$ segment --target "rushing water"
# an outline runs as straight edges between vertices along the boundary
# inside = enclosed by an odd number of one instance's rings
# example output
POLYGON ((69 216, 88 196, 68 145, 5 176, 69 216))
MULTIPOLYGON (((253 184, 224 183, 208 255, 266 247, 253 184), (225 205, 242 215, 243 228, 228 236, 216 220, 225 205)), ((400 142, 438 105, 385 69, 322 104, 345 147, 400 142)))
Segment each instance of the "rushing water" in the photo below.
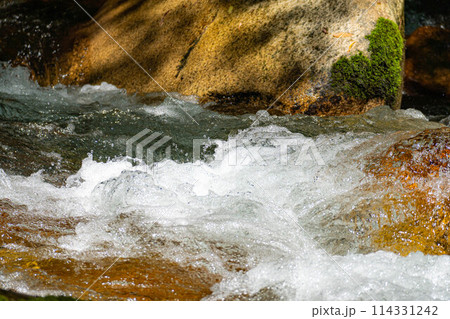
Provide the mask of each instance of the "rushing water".
MULTIPOLYGON (((257 115, 228 116, 203 109, 193 98, 178 97, 176 102, 161 95, 130 96, 107 83, 98 86, 42 88, 29 81, 26 69, 2 68, 0 74, 0 205, 1 209, 15 220, 1 224, 0 271, 0 288, 35 294, 60 293, 77 297, 118 257, 135 265, 126 275, 114 277, 114 266, 83 297, 100 299, 133 298, 133 294, 120 291, 139 291, 138 298, 152 298, 152 276, 160 259, 162 269, 173 267, 201 273, 215 279, 205 284, 210 291, 201 295, 206 299, 372 300, 450 299, 450 257, 414 253, 404 257, 388 252, 363 249, 348 233, 343 239, 308 216, 317 215, 328 217, 347 209, 343 202, 356 201, 362 194, 356 190, 369 179, 362 170, 368 156, 391 145, 401 137, 423 129, 440 127, 439 123, 429 122, 423 114, 414 110, 391 111, 388 107, 377 108, 364 115, 333 118, 320 118, 308 116, 278 117, 260 111, 257 115), (126 157, 126 140, 145 129, 170 137, 170 141, 155 155, 156 163, 135 162, 126 157), (66 273, 51 273, 51 268, 73 263, 78 265, 66 273), (205 145, 199 157, 194 153, 193 142, 200 138, 205 145), (279 141, 289 141, 285 155, 279 141), (64 280, 65 276, 78 277, 69 283, 64 280), (166 146, 170 146, 170 158, 166 158, 166 146)), ((174 282, 170 290, 193 288, 199 281, 168 269, 164 280, 188 277, 183 283, 174 282)))

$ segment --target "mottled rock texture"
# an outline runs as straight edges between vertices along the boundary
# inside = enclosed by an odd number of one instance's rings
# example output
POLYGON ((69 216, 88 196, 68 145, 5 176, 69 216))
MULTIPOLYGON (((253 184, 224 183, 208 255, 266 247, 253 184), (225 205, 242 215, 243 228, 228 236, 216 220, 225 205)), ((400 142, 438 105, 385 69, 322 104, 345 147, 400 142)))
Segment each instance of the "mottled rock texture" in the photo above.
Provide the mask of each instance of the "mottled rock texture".
POLYGON ((367 189, 380 195, 357 204, 350 218, 357 226, 357 230, 363 237, 367 237, 375 248, 392 251, 404 255, 418 251, 433 255, 450 254, 450 182, 450 127, 431 130, 427 130, 408 138, 402 139, 377 156, 371 159, 365 171, 374 179, 368 184, 367 189))
MULTIPOLYGON (((333 64, 342 56, 352 56, 361 51, 363 55, 369 56, 369 36, 380 16, 392 20, 403 30, 403 0, 346 0, 342 1, 320 0, 289 1, 263 0, 242 1, 204 0, 191 1, 175 0, 107 0, 99 11, 91 10, 95 19, 156 81, 151 80, 110 37, 96 24, 92 21, 75 26, 67 37, 73 45, 71 50, 65 50, 53 60, 45 75, 37 78, 43 84, 79 84, 108 82, 132 92, 152 92, 164 90, 202 97, 202 101, 225 101, 236 100, 233 108, 265 109, 270 106, 284 113, 302 113, 323 115, 361 113, 372 107, 388 102, 382 97, 371 99, 350 98, 330 87, 330 71, 333 64)), ((395 101, 387 101, 396 108, 400 99, 397 95, 395 101)))

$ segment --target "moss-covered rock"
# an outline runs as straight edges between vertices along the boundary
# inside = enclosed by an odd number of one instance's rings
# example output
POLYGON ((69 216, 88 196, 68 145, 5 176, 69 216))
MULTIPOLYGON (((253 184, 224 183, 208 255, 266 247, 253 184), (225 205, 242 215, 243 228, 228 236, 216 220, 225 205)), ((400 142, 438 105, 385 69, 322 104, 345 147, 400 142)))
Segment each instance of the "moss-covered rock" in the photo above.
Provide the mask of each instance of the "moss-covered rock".
POLYGON ((332 66, 331 73, 331 86, 338 92, 342 92, 347 96, 359 99, 366 100, 377 98, 383 99, 387 104, 392 105, 396 104, 396 99, 402 83, 402 61, 404 44, 402 35, 396 23, 388 19, 383 18, 379 18, 373 31, 366 37, 370 42, 368 50, 370 57, 365 56, 362 52, 348 58, 343 56, 332 66))

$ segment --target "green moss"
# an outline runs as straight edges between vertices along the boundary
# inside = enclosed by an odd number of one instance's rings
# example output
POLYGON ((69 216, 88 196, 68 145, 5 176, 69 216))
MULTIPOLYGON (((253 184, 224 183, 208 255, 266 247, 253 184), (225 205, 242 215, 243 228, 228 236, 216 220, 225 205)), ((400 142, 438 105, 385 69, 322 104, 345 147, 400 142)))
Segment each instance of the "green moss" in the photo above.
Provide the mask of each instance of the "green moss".
POLYGON ((402 75, 403 38, 396 23, 388 19, 383 18, 379 18, 373 31, 366 38, 370 41, 369 48, 370 58, 364 56, 361 52, 349 58, 345 57, 341 57, 337 62, 333 64, 331 71, 331 86, 335 91, 344 93, 347 96, 366 100, 374 98, 381 98, 385 100, 387 104, 392 105, 395 101, 398 91, 401 87, 402 75))

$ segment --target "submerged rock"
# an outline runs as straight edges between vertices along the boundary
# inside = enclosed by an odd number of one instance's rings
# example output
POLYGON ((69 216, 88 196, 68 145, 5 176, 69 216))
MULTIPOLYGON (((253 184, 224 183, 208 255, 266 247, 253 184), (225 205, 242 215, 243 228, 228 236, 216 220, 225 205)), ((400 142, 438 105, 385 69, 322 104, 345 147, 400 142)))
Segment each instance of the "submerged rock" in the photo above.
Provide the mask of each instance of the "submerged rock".
POLYGON ((411 137, 402 139, 377 156, 371 158, 365 169, 366 173, 371 177, 370 181, 360 190, 362 198, 349 213, 345 214, 339 218, 347 222, 353 234, 357 234, 362 247, 367 251, 380 249, 392 251, 404 255, 417 251, 435 255, 450 254, 450 242, 449 238, 450 220, 450 128, 441 128, 440 129, 426 130, 411 137))
POLYGON ((433 255, 450 255, 449 233, 450 229, 450 128, 442 128, 426 130, 420 133, 403 132, 391 134, 392 145, 380 150, 377 146, 362 162, 361 172, 365 177, 360 184, 349 192, 319 206, 316 210, 301 219, 312 233, 317 233, 315 240, 332 253, 344 255, 350 253, 370 253, 379 250, 388 250, 405 256, 415 251, 433 255))
POLYGON ((375 178, 378 186, 384 187, 387 191, 377 200, 375 205, 368 207, 379 228, 372 231, 371 235, 373 242, 377 247, 393 251, 405 255, 416 251, 420 251, 426 254, 450 254, 450 240, 449 236, 450 226, 450 128, 442 128, 433 130, 427 130, 413 137, 400 141, 389 148, 386 152, 375 158, 373 162, 367 169, 368 173, 375 178))
POLYGON ((406 43, 407 48, 406 52, 405 71, 405 85, 406 91, 410 94, 414 94, 429 93, 450 95, 450 30, 439 27, 429 26, 419 28, 410 35, 406 43))
MULTIPOLYGON (((228 1, 215 0, 197 1, 167 0, 163 1, 107 0, 94 17, 103 28, 142 66, 143 70, 94 22, 79 25, 72 34, 73 49, 58 56, 53 68, 38 80, 43 84, 54 84, 60 82, 67 84, 97 84, 104 81, 133 92, 175 91, 187 95, 197 95, 205 101, 219 102, 218 108, 239 97, 234 109, 265 109, 269 107, 279 113, 304 113, 318 115, 340 115, 364 112, 372 107, 387 103, 395 107, 399 106, 401 79, 398 73, 401 68, 402 57, 395 54, 383 54, 390 59, 394 59, 393 64, 387 63, 390 69, 379 73, 378 83, 388 83, 388 93, 376 89, 366 94, 355 94, 338 86, 330 87, 330 71, 334 63, 342 56, 352 56, 361 51, 371 62, 377 54, 377 46, 372 44, 376 33, 372 34, 372 39, 367 38, 375 27, 377 19, 381 17, 394 21, 392 28, 379 39, 391 41, 396 52, 403 52, 400 32, 396 24, 403 30, 403 0, 373 2, 372 0, 318 1, 244 1, 240 0, 228 1), (146 72, 153 76, 154 82, 146 72)), ((375 76, 367 88, 374 88, 375 76)))
POLYGON ((2 288, 7 290, 0 290, 0 300, 31 300, 30 297, 13 292, 18 289, 23 291, 25 286, 28 293, 43 295, 32 300, 72 300, 68 297, 51 297, 55 295, 64 295, 87 300, 199 300, 211 293, 210 287, 220 280, 220 276, 210 272, 204 266, 180 264, 166 259, 155 253, 142 252, 142 256, 117 258, 109 255, 101 248, 102 253, 95 258, 85 255, 76 259, 73 251, 68 253, 56 245, 62 237, 75 233, 75 228, 87 220, 83 218, 62 218, 45 216, 36 211, 30 212, 25 205, 17 205, 8 200, 0 199, 0 264, 4 278, 13 278, 15 279, 2 281, 2 288), (103 276, 98 276, 111 265, 115 265, 103 276), (15 282, 20 282, 19 287, 15 282))

